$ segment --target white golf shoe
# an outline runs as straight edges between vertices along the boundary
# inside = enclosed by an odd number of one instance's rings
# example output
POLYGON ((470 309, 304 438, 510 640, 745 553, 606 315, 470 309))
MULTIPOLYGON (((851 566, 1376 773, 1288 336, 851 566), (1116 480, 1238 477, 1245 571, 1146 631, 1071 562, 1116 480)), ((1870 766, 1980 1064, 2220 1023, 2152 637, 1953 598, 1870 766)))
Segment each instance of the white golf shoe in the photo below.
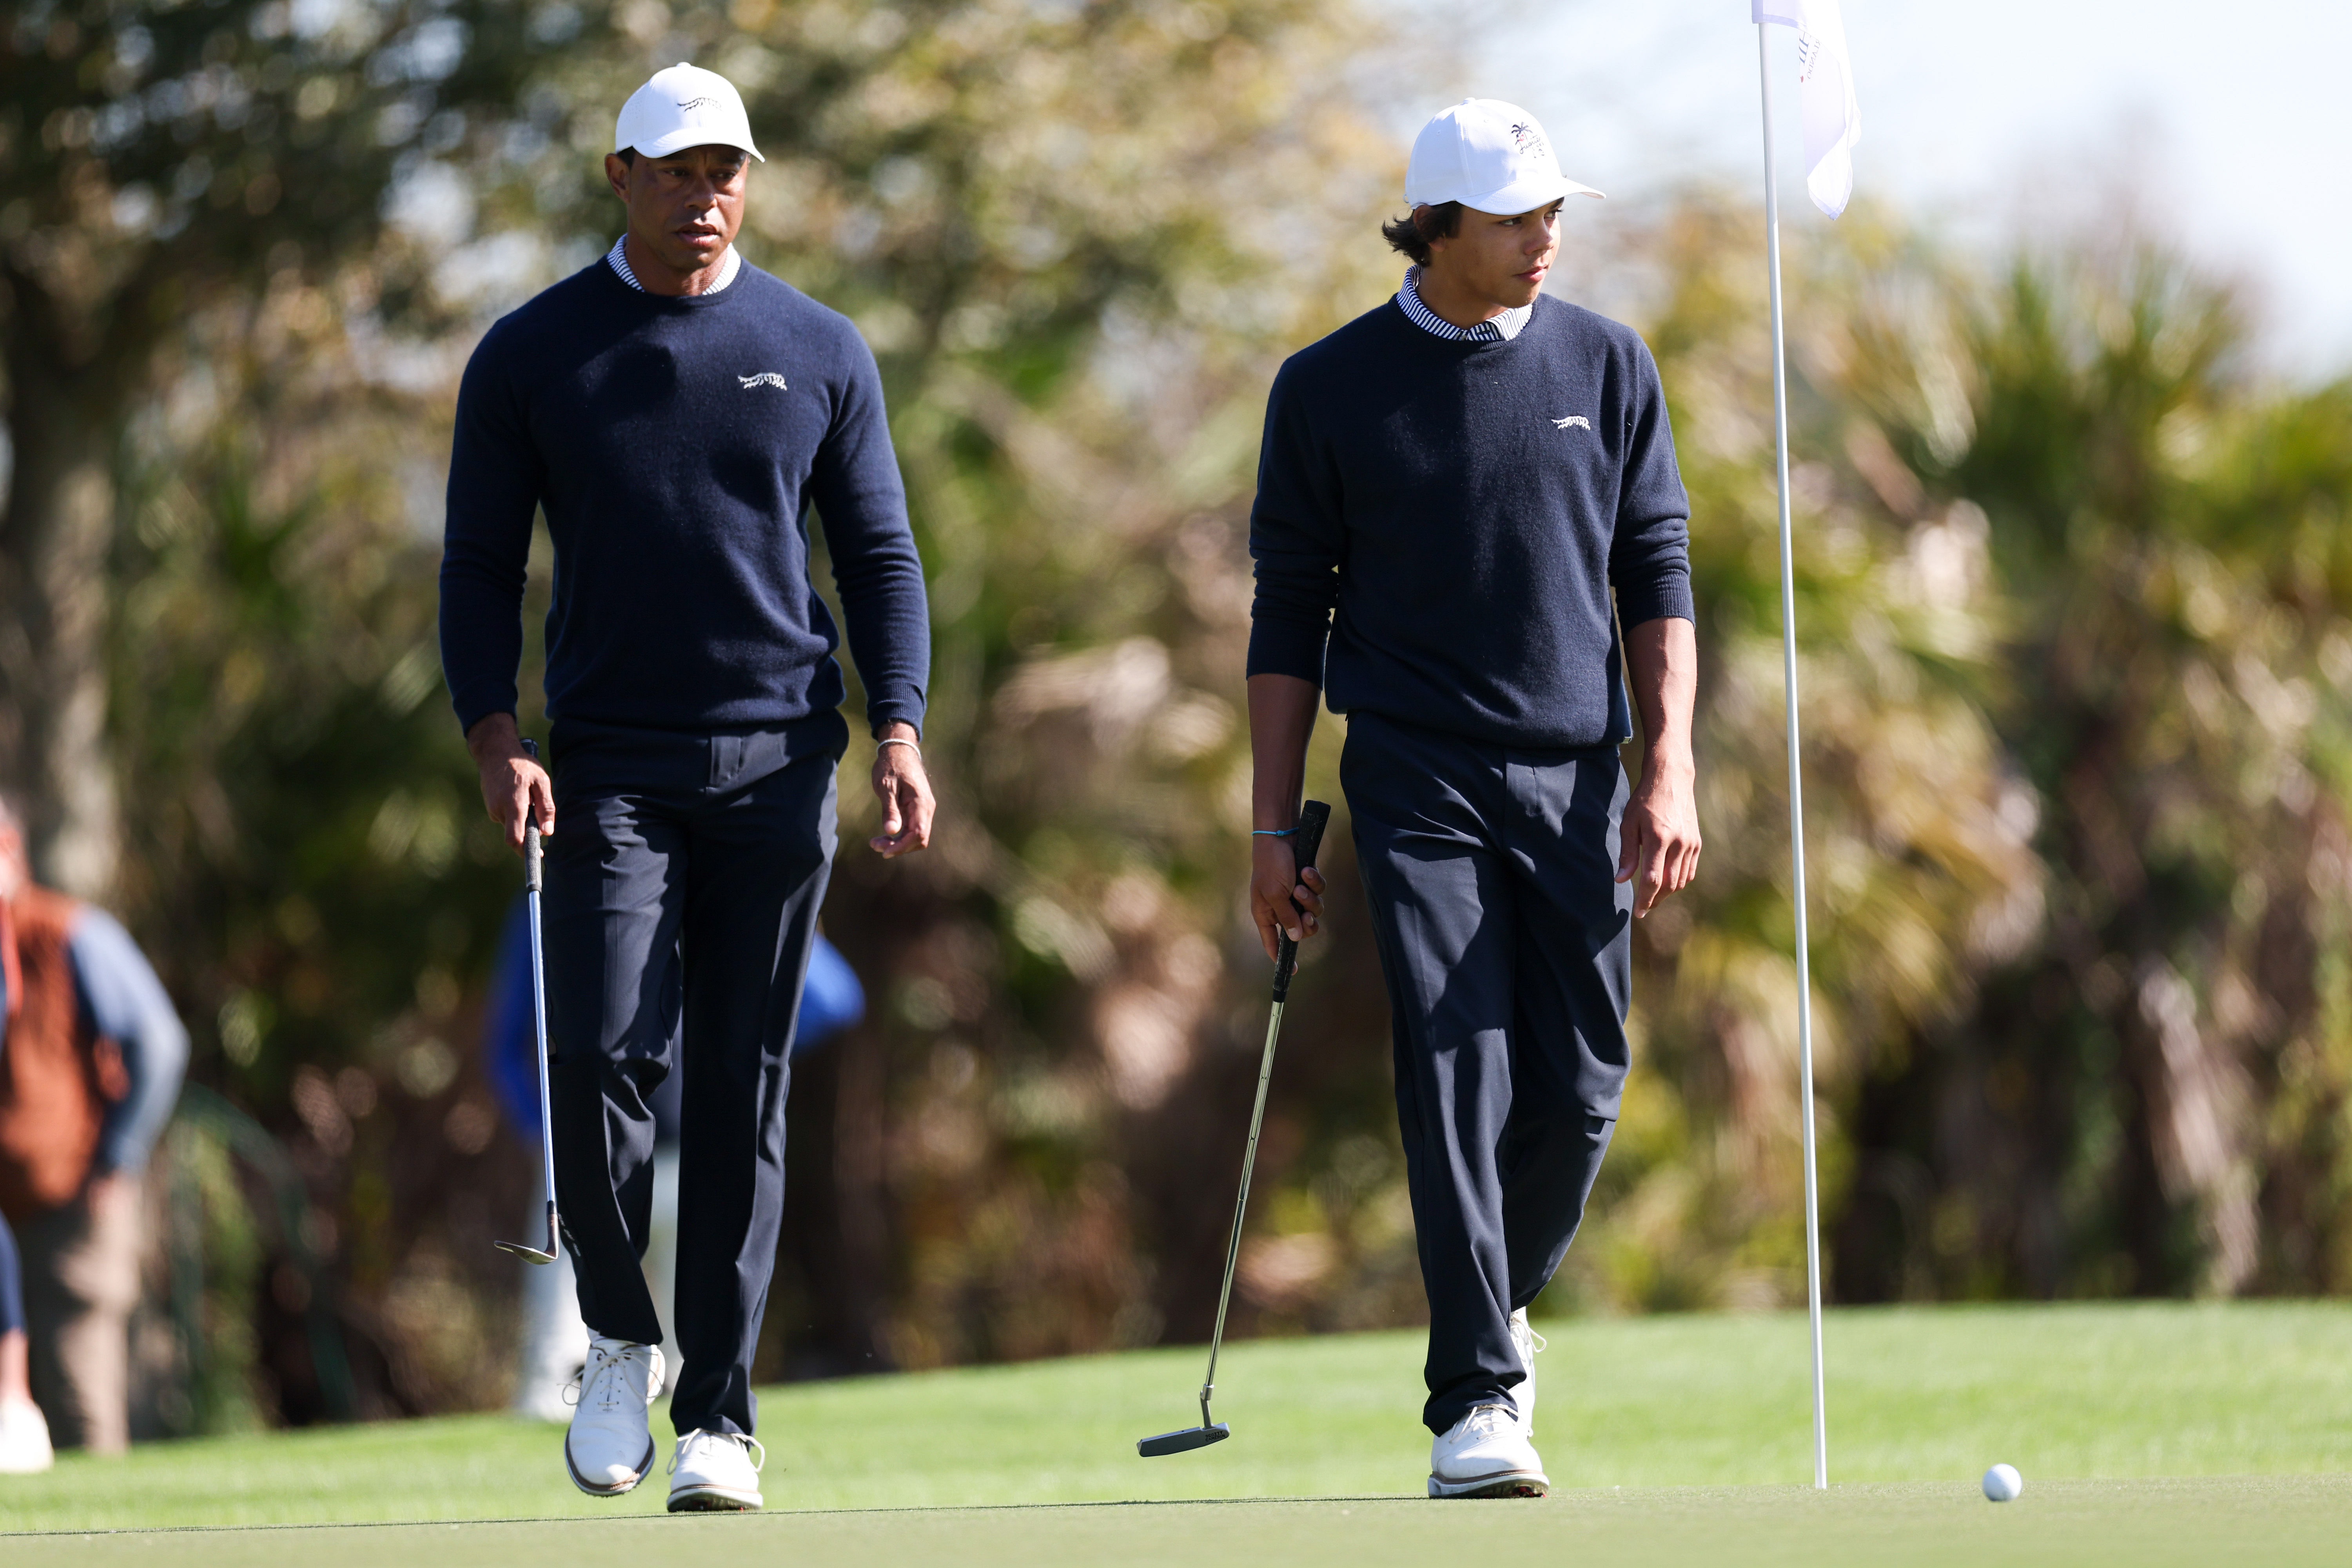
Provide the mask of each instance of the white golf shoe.
POLYGON ((1517 1417, 1506 1405, 1483 1404, 1433 1440, 1428 1495, 1434 1498, 1544 1497, 1549 1485, 1539 1458, 1517 1417))
POLYGON ((1514 1310, 1508 1321, 1509 1332, 1525 1371, 1524 1381, 1512 1391, 1517 1406, 1523 1433, 1531 1439, 1537 1392, 1535 1355, 1549 1347, 1545 1338, 1532 1330, 1526 1308, 1514 1310))
POLYGON ((764 1464, 764 1448, 751 1436, 698 1428, 680 1437, 669 1468, 673 1479, 667 1503, 668 1511, 719 1511, 760 1510, 764 1504, 757 1479, 764 1464))
POLYGON ((593 1340, 580 1376, 578 1402, 564 1439, 567 1470, 577 1488, 593 1496, 617 1497, 635 1488, 652 1468, 656 1450, 646 1411, 662 1386, 665 1364, 658 1347, 603 1337, 593 1340))
POLYGON ((46 1419, 39 1407, 28 1400, 0 1400, 0 1474, 28 1474, 48 1470, 54 1465, 54 1453, 46 1419))

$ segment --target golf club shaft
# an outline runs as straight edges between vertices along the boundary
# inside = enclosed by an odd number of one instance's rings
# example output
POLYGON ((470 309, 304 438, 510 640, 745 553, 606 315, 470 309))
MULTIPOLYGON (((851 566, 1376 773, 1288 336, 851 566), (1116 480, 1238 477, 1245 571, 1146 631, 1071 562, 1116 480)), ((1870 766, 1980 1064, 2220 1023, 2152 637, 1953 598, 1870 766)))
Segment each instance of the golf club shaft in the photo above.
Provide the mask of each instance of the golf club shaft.
MULTIPOLYGON (((541 918, 543 858, 541 829, 529 816, 527 806, 525 861, 533 1008, 537 1051, 537 1068, 547 1235, 546 1252, 554 1254, 557 1244, 557 1220, 543 951, 541 918)), ((536 759, 536 743, 526 739, 524 749, 536 759)))
POLYGON ((1209 1404, 1214 1383, 1214 1373, 1234 1277, 1256 1151, 1285 1005, 1279 999, 1273 1003, 1262 1058, 1244 1160, 1224 1268, 1208 1365, 1201 1395, 1203 1426, 1209 1424, 1209 1404))
MULTIPOLYGON (((1210 1403, 1214 1385, 1214 1374, 1236 1269, 1255 1156, 1288 988, 1296 971, 1298 947, 1286 933, 1277 932, 1277 960, 1272 990, 1272 1005, 1223 1279, 1207 1369, 1200 1394, 1202 1426, 1211 1426, 1210 1403)), ((1324 803, 1311 800, 1305 802, 1291 833, 1295 877, 1301 877, 1315 862, 1330 808, 1324 803)))

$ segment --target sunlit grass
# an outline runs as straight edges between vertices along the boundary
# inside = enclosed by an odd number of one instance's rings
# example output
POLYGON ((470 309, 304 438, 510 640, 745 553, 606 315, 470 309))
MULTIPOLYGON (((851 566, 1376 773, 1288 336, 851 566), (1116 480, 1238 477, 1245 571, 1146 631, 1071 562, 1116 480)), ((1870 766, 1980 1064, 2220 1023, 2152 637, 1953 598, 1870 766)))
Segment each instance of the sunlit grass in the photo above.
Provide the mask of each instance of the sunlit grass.
MULTIPOLYGON (((2138 1494, 2053 1487, 2062 1481, 2136 1478, 2319 1475, 2352 1471, 2352 1308, 2322 1302, 1872 1310, 1833 1313, 1829 1327, 1832 1476, 1837 1483, 1939 1483, 1898 1498, 1971 1500, 1976 1477, 1995 1459, 2016 1463, 2027 1477, 2027 1500, 2138 1494)), ((1200 1355, 1185 1350, 779 1388, 761 1396, 766 1489, 772 1510, 845 1510, 1181 1499, 1415 1497, 1422 1489, 1427 1448, 1418 1420, 1420 1335, 1396 1333, 1237 1344, 1221 1365, 1217 1414, 1235 1427, 1232 1441, 1183 1457, 1139 1460, 1135 1438, 1192 1422, 1200 1355)), ((0 1531, 73 1531, 215 1525, 642 1516, 662 1510, 659 1483, 614 1503, 591 1502, 564 1479, 558 1428, 494 1415, 143 1447, 121 1461, 68 1458, 47 1477, 0 1478, 0 1531)), ((1674 1316, 1548 1322, 1537 1436, 1558 1491, 1545 1518, 1610 1505, 1611 1489, 1746 1487, 1811 1479, 1806 1338, 1801 1316, 1674 1316)), ((2347 1504, 2333 1482, 2294 1493, 2323 1511, 2347 1504)))

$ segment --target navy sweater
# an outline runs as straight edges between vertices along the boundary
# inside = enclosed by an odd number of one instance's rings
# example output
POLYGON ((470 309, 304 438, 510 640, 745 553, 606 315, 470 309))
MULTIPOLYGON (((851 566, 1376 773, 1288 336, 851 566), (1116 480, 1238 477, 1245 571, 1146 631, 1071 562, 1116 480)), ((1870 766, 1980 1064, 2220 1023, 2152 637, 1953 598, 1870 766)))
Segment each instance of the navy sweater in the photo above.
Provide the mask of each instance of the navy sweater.
POLYGON ((1540 297, 1528 324, 1510 342, 1447 342, 1412 324, 1392 300, 1293 356, 1279 372, 1269 400, 1250 537, 1257 577, 1248 672, 1285 674, 1324 684, 1334 712, 1368 711, 1499 746, 1570 749, 1621 741, 1632 733, 1609 590, 1624 626, 1692 615, 1687 561, 1687 507, 1654 361, 1633 331, 1572 305, 1540 297))
POLYGON ((441 575, 442 663, 462 725, 515 707, 525 568, 535 508, 544 508, 554 545, 554 593, 547 624, 549 716, 643 729, 696 731, 782 728, 835 710, 845 696, 835 623, 811 584, 805 510, 813 502, 823 522, 872 725, 922 721, 930 651, 924 585, 873 357, 849 321, 749 263, 719 293, 670 298, 633 290, 601 258, 498 321, 472 355, 459 391, 441 575))

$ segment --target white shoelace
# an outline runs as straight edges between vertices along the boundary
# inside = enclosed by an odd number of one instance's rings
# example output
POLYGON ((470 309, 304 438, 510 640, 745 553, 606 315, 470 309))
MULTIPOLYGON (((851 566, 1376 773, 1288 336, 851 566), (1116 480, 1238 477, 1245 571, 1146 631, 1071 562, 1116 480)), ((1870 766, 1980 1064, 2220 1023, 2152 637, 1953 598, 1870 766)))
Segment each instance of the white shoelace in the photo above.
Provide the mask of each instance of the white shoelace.
POLYGON ((588 1389, 594 1388, 600 1408, 609 1411, 625 1405, 619 1391, 628 1388, 625 1369, 630 1358, 627 1351, 614 1355, 592 1342, 588 1360, 564 1388, 565 1402, 578 1407, 588 1396, 588 1389))
POLYGON ((755 1475, 764 1470, 765 1447, 754 1437, 748 1435, 717 1432, 700 1428, 691 1430, 681 1438, 669 1463, 667 1473, 675 1475, 690 1445, 698 1436, 710 1441, 730 1440, 743 1445, 755 1455, 751 1464, 755 1475))
POLYGON ((1490 1436, 1515 1427, 1516 1420, 1511 1412, 1499 1405, 1483 1405, 1475 1408, 1464 1420, 1465 1436, 1490 1436))

